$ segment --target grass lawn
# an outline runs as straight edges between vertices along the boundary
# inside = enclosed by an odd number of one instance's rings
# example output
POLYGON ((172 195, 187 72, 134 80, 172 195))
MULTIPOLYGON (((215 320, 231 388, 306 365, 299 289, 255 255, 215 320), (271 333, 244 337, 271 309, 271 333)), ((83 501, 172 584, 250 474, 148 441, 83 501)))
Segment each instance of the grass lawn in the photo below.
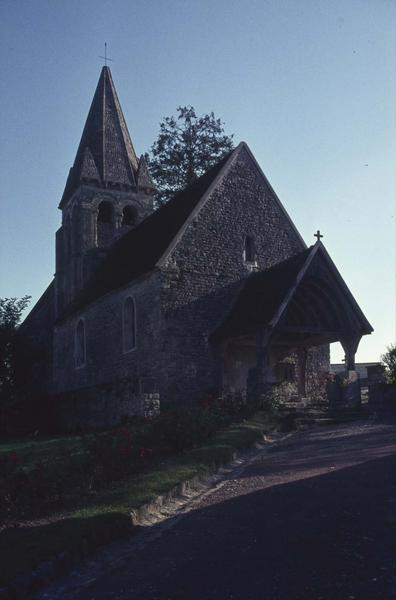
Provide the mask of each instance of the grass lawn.
MULTIPOLYGON (((84 437, 80 435, 50 436, 41 436, 10 440, 0 442, 0 455, 11 452, 15 452, 24 466, 30 468, 34 466, 38 463, 57 463, 63 459, 65 455, 70 455, 77 456, 85 453, 86 441, 95 437, 91 434, 86 434, 84 437)), ((139 430, 139 425, 129 425, 129 429, 133 432, 139 430)), ((107 430, 102 433, 106 434, 107 430)))
MULTIPOLYGON (((152 501, 158 496, 169 491, 182 482, 195 476, 209 473, 213 468, 230 461, 234 452, 248 447, 261 438, 263 434, 276 428, 279 422, 276 415, 259 412, 252 417, 216 434, 201 446, 170 459, 151 471, 123 481, 110 490, 90 494, 79 509, 61 518, 54 516, 54 521, 43 524, 32 523, 31 526, 7 529, 0 533, 0 554, 2 558, 0 577, 0 585, 4 586, 18 576, 28 573, 44 561, 51 559, 64 552, 76 558, 100 545, 130 534, 132 530, 130 512, 152 501)), ((38 460, 46 460, 50 457, 55 458, 66 449, 75 452, 79 452, 79 437, 64 437, 38 441, 16 442, 1 446, 1 451, 15 451, 21 455, 26 452, 38 460)))
POLYGON ((0 443, 0 454, 10 452, 16 452, 24 464, 29 467, 39 462, 43 463, 61 458, 63 454, 69 452, 76 455, 82 451, 82 438, 79 436, 49 437, 41 437, 10 441, 0 443))

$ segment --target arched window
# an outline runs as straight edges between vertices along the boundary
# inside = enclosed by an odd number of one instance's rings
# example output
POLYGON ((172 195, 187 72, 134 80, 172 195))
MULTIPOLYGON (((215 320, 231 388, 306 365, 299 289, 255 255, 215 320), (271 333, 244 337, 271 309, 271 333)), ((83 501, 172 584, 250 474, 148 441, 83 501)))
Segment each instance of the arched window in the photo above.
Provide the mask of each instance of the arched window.
POLYGON ((256 262, 256 256, 253 237, 249 236, 246 236, 245 241, 244 258, 245 262, 252 263, 256 262))
POLYGON ((84 322, 81 318, 77 324, 75 332, 75 364, 77 368, 85 365, 86 359, 85 334, 85 329, 84 322))
POLYGON ((107 201, 103 201, 99 204, 98 208, 98 212, 97 219, 98 223, 107 223, 111 224, 113 221, 113 207, 111 203, 107 201))
POLYGON ((136 344, 136 312, 134 299, 132 297, 128 297, 125 301, 123 307, 123 344, 125 352, 129 351, 135 348, 136 344))
POLYGON ((123 212, 122 222, 122 226, 131 226, 135 225, 136 219, 136 210, 130 205, 124 207, 123 212))

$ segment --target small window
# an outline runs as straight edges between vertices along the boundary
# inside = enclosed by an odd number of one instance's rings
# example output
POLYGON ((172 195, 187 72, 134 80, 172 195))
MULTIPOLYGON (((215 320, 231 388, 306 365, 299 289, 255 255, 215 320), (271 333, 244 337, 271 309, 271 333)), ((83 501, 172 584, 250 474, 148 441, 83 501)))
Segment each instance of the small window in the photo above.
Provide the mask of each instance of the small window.
POLYGON ((123 212, 122 222, 122 226, 131 226, 135 225, 136 219, 136 210, 131 206, 129 205, 124 207, 123 212))
POLYGON ((132 297, 128 297, 124 302, 123 311, 123 339, 124 351, 127 352, 135 348, 136 344, 136 316, 135 303, 132 297))
POLYGON ((104 201, 99 204, 98 209, 98 214, 97 219, 98 223, 107 223, 111 224, 113 220, 113 207, 111 203, 106 201, 104 201))
POLYGON ((77 324, 75 335, 75 364, 77 368, 85 365, 86 358, 85 337, 85 329, 84 322, 81 318, 77 324))
POLYGON ((245 240, 244 261, 248 263, 255 263, 256 259, 256 255, 255 251, 254 242, 253 238, 250 236, 246 236, 245 240))

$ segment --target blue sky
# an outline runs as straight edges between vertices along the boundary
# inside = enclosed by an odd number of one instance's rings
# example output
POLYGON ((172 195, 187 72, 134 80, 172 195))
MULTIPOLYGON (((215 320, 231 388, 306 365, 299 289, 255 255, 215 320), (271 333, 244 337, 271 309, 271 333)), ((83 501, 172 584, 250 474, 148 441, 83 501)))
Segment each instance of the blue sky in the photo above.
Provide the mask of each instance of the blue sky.
MULTIPOLYGON (((0 128, 1 219, 0 232, 0 297, 30 294, 36 301, 54 273, 54 234, 60 223, 58 205, 69 169, 72 164, 102 64, 99 58, 107 41, 113 77, 137 153, 147 151, 156 137, 161 117, 174 113, 178 105, 192 104, 200 114, 213 110, 225 123, 226 131, 247 142, 306 242, 312 244, 314 231, 321 229, 325 245, 376 332, 362 340, 358 360, 378 360, 385 347, 395 341, 396 233, 395 181, 396 1, 390 0, 270 0, 235 2, 228 0, 149 1, 59 0, 0 0, 0 49, 2 60, 0 128)), ((343 352, 335 346, 332 359, 340 361, 343 352)))

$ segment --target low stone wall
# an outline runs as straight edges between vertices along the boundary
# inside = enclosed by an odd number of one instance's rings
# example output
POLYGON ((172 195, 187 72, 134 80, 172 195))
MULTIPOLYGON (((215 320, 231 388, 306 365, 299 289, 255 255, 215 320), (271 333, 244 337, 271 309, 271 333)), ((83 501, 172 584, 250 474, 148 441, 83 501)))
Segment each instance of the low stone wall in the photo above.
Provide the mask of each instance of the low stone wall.
POLYGON ((369 384, 369 408, 376 411, 380 410, 388 412, 396 412, 396 384, 388 384, 379 382, 381 383, 375 383, 369 384))
POLYGON ((329 408, 336 410, 346 408, 350 408, 355 409, 361 407, 361 392, 359 375, 357 371, 351 370, 346 373, 336 375, 331 379, 328 380, 326 388, 327 396, 329 403, 329 408))
POLYGON ((58 403, 56 410, 58 426, 63 431, 91 430, 108 428, 120 424, 124 418, 132 416, 153 416, 160 413, 160 399, 158 391, 152 381, 150 390, 147 384, 138 383, 133 379, 124 379, 123 381, 94 386, 64 393, 54 397, 54 402, 58 403))
POLYGON ((369 408, 373 411, 389 412, 396 413, 396 384, 389 384, 385 382, 385 365, 379 364, 367 367, 368 379, 368 400, 369 408))

